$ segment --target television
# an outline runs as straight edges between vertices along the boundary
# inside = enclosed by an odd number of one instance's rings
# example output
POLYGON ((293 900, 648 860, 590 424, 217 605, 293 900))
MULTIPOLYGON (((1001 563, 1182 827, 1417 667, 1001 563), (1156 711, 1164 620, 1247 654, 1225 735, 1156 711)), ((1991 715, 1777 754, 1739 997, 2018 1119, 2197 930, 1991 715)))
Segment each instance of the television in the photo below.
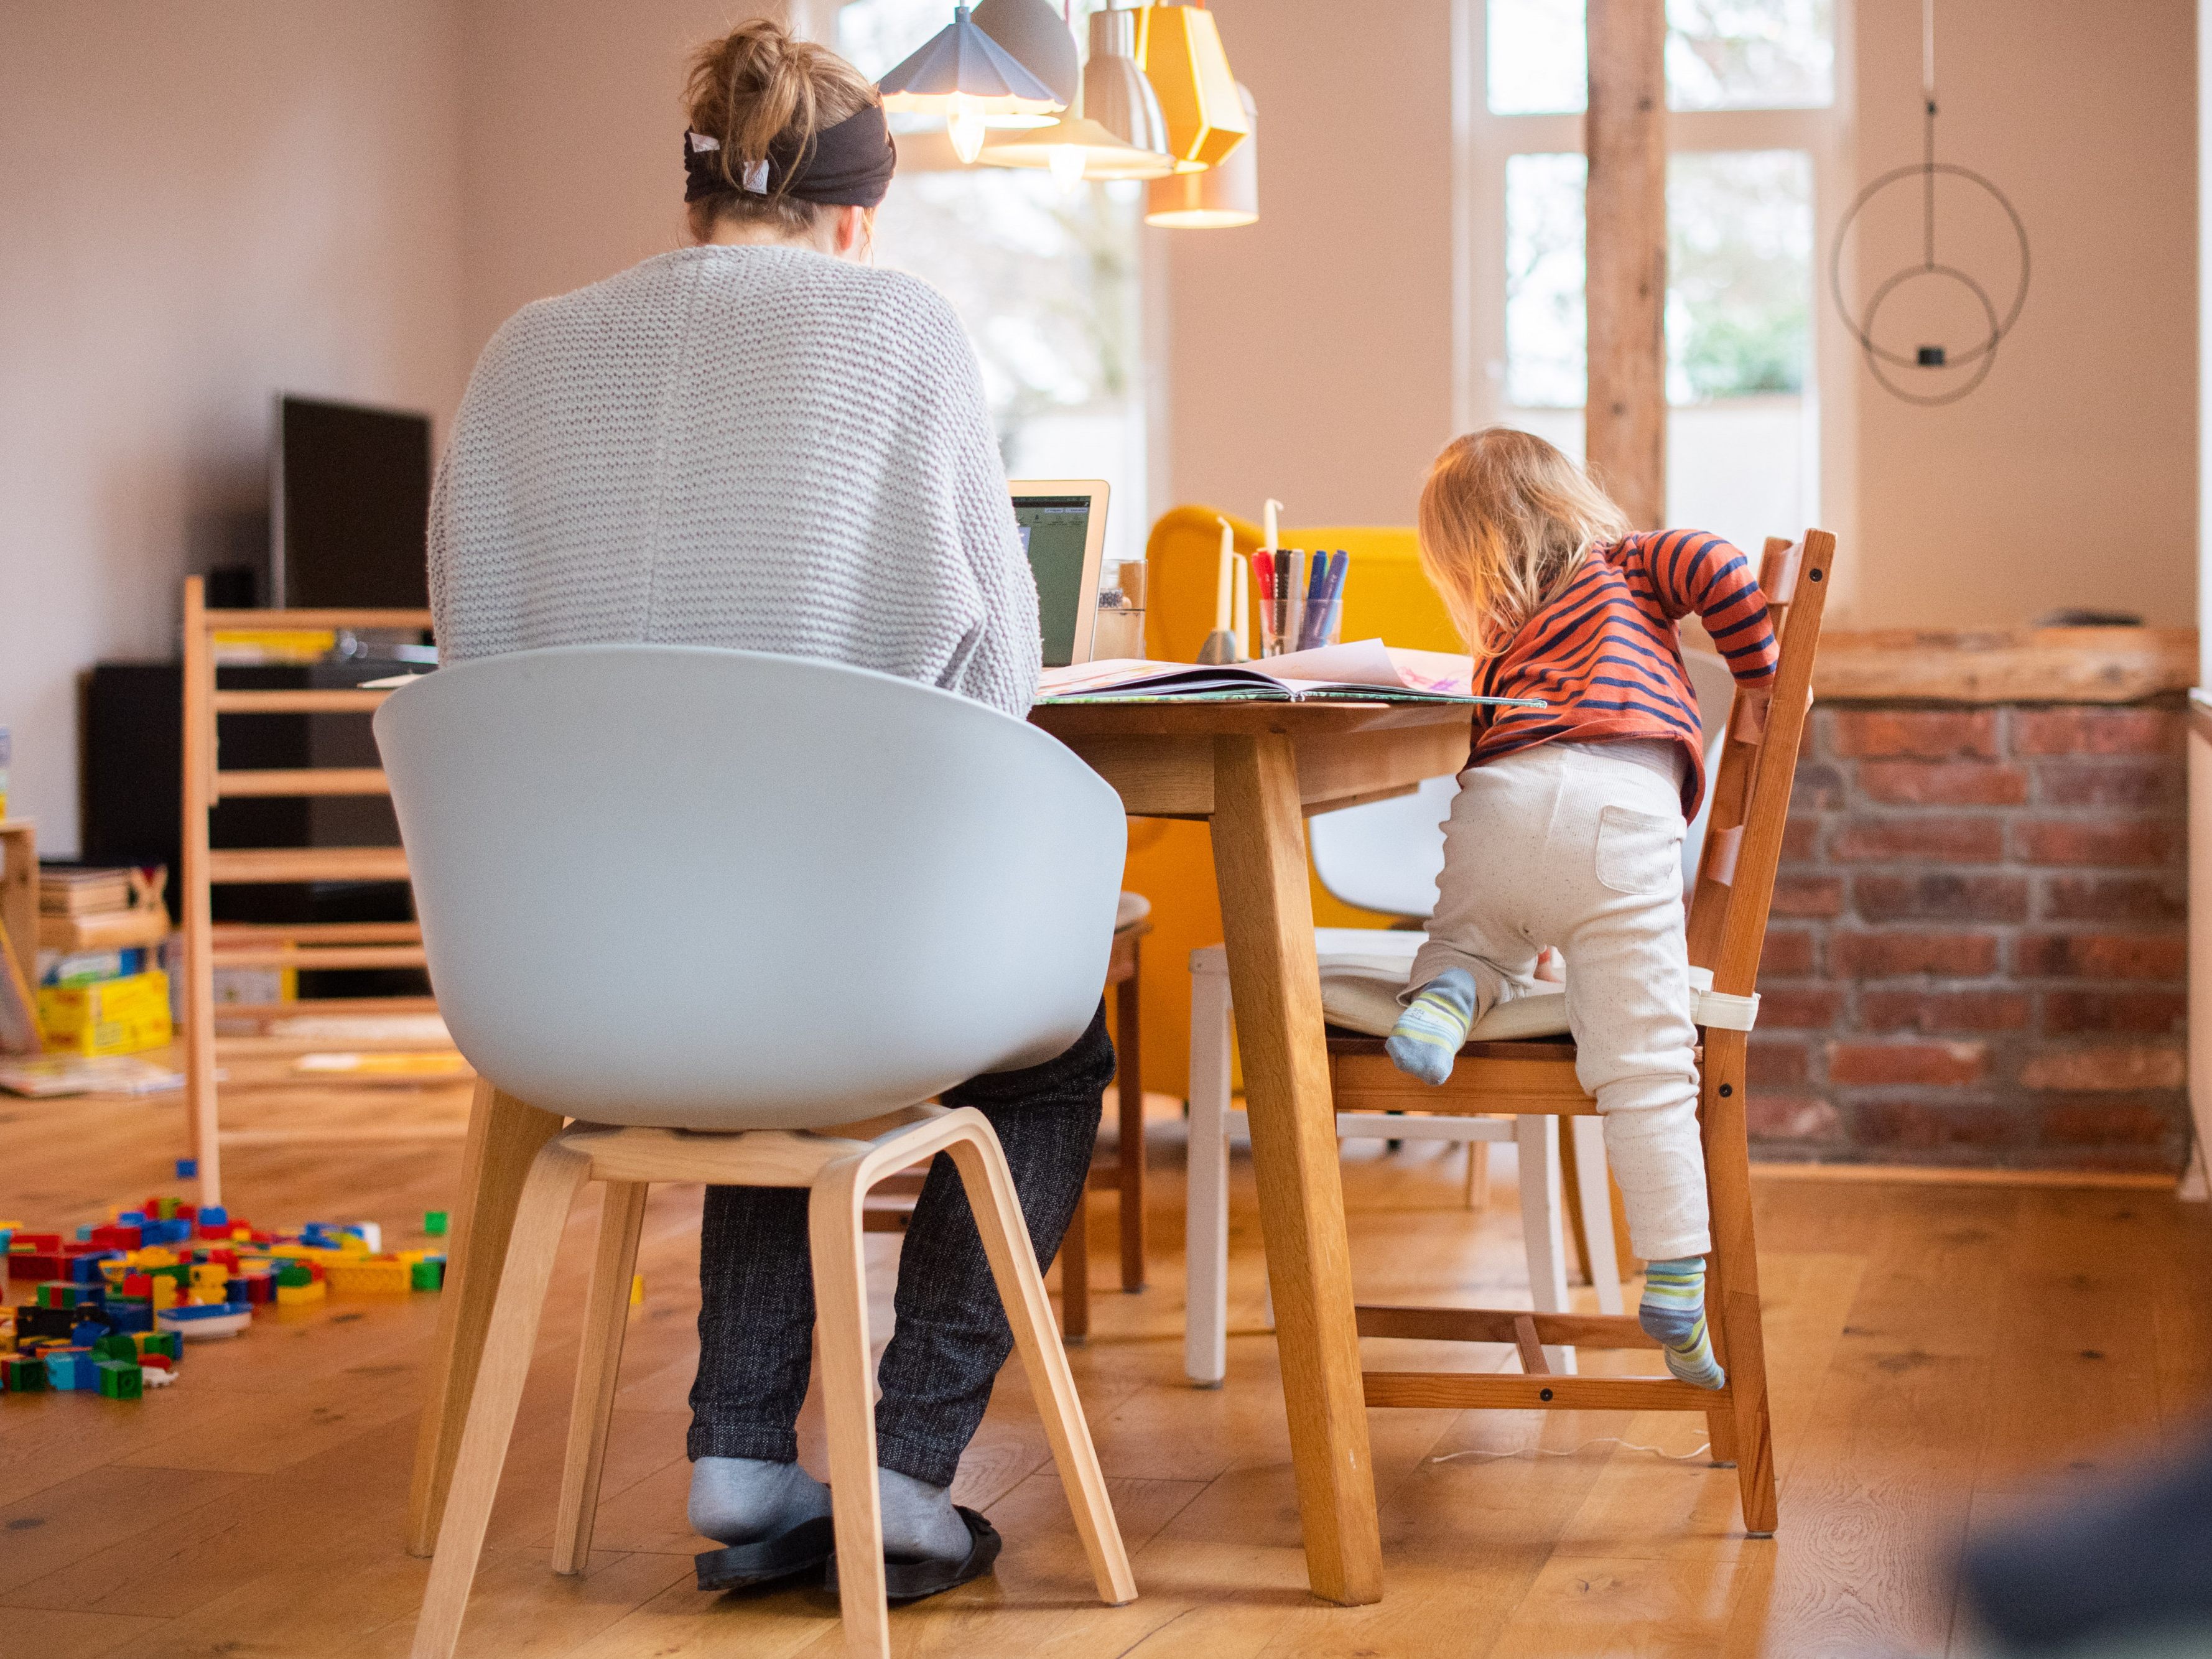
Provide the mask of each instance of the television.
POLYGON ((279 394, 276 403, 272 461, 270 604, 277 608, 427 608, 428 604, 427 524, 432 480, 431 419, 425 414, 279 394))

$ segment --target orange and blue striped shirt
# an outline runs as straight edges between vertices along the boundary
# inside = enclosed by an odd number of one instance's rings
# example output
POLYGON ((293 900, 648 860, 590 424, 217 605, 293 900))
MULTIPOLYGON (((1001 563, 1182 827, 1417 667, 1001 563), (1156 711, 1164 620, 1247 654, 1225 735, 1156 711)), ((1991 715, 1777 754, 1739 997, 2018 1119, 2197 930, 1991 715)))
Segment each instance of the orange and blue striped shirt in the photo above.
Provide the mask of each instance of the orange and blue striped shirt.
POLYGON ((1774 678, 1779 652, 1764 597, 1743 553, 1721 538, 1698 531, 1638 533, 1594 550, 1559 594, 1525 623, 1501 653, 1476 663, 1474 690, 1480 695, 1542 699, 1544 708, 1479 708, 1475 716, 1470 767, 1556 739, 1583 744, 1623 739, 1668 739, 1680 744, 1688 759, 1683 795, 1685 817, 1693 817, 1705 789, 1702 731, 1698 705, 1681 655, 1678 622, 1692 612, 1698 616, 1741 687, 1764 686, 1774 678))

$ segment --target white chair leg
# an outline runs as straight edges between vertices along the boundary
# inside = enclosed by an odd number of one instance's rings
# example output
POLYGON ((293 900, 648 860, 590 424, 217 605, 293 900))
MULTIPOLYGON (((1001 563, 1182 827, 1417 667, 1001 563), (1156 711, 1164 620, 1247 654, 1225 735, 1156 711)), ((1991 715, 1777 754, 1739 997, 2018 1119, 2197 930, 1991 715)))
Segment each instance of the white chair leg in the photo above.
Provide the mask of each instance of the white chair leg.
POLYGON ((1623 1311, 1620 1275, 1613 1232, 1610 1185, 1603 1146, 1602 1120, 1595 1116, 1578 1115, 1565 1120, 1575 1140, 1577 1170, 1588 1260, 1601 1313, 1616 1316, 1623 1311))
POLYGON ((1079 1395, 1057 1330, 1003 1152, 987 1121, 973 1113, 974 1133, 946 1146, 958 1170, 1060 1479, 1102 1601, 1118 1607, 1137 1598, 1134 1581, 1079 1395))
POLYGON ((587 1300, 556 1526, 554 1570, 563 1575, 582 1575, 586 1570, 629 1309, 630 1292, 649 1188, 645 1182, 605 1182, 599 1236, 587 1300))
MULTIPOLYGON (((1557 1118, 1548 1115, 1526 1114, 1516 1116, 1515 1127, 1519 1166, 1519 1188, 1524 1238, 1534 1307, 1539 1312, 1565 1312, 1569 1309, 1557 1118)), ((1547 1363, 1555 1373, 1571 1374, 1576 1370, 1572 1347, 1547 1345, 1544 1350, 1547 1363)))
POLYGON ((890 1651, 870 1348, 862 1237, 861 1194, 856 1181, 860 1158, 830 1165, 817 1177, 809 1194, 809 1233, 827 1434, 841 1607, 847 1651, 856 1659, 888 1659, 890 1651))
POLYGON ((557 1249, 576 1191, 591 1170, 589 1157, 555 1140, 544 1146, 533 1161, 520 1198, 463 1434, 428 1584, 411 1649, 412 1659, 451 1659, 459 1633, 533 1349, 557 1249))
POLYGON ((1228 1118, 1231 1085, 1231 995, 1226 971, 1198 970, 1192 975, 1186 1212, 1186 1372, 1192 1382, 1200 1387, 1218 1388, 1224 1382, 1228 1255, 1228 1118))

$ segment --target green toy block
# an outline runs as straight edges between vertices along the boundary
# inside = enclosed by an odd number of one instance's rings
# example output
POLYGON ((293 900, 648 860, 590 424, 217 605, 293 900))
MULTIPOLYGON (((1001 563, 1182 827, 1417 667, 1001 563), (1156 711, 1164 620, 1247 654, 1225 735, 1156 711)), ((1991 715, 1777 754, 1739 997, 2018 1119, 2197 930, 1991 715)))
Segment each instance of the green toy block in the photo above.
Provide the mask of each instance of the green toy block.
POLYGON ((42 1282, 36 1287, 37 1304, 43 1308, 72 1309, 82 1304, 86 1299, 83 1286, 67 1281, 42 1282))
POLYGON ((139 1351, 131 1334, 116 1333, 99 1339, 92 1345, 92 1351, 95 1360, 114 1359, 135 1364, 139 1351))
POLYGON ((278 1285, 296 1287, 312 1284, 313 1276, 307 1266, 299 1262, 288 1262, 277 1269, 276 1278, 278 1285))
POLYGON ((163 1355, 173 1359, 181 1359, 183 1343, 181 1335, 175 1331, 165 1329, 137 1334, 134 1335, 135 1352, 131 1358, 146 1354, 163 1355))
POLYGON ((9 1393, 23 1394, 45 1391, 48 1381, 43 1358, 11 1356, 0 1363, 0 1387, 9 1393))
POLYGON ((443 1258, 433 1257, 412 1264, 410 1270, 410 1286, 415 1291, 438 1291, 442 1290, 446 1264, 443 1258))
POLYGON ((447 1235, 448 1229, 448 1212, 434 1210, 425 1212, 423 1225, 423 1232, 429 1237, 442 1237, 447 1235))
POLYGON ((120 1400, 135 1400, 143 1397, 143 1385, 142 1368, 138 1364, 115 1360, 104 1360, 98 1363, 100 1392, 105 1397, 120 1400))

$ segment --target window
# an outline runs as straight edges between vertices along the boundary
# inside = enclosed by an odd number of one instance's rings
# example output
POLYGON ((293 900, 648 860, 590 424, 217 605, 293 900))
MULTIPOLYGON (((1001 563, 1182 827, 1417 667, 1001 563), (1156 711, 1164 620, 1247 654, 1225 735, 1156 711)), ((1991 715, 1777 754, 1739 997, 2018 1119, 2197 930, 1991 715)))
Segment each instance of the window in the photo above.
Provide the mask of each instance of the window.
MULTIPOLYGON (((1840 356, 1816 301, 1816 224, 1844 183, 1836 99, 1835 16, 1830 0, 1669 0, 1666 68, 1669 105, 1668 348, 1668 520, 1714 530, 1755 551, 1768 534, 1794 534, 1822 517, 1824 485, 1838 498, 1847 453, 1822 438, 1846 423, 1819 402, 1824 385, 1849 388, 1847 341, 1840 356)), ((1463 112, 1470 141, 1462 155, 1463 362, 1461 423, 1522 425, 1581 455, 1586 375, 1583 132, 1587 70, 1583 0, 1462 0, 1462 49, 1473 59, 1461 84, 1481 90, 1481 107, 1463 112)))
MULTIPOLYGON (((1071 196, 1043 173, 959 166, 946 145, 905 144, 901 170, 878 217, 876 261, 926 279, 951 301, 975 345, 1006 468, 1012 477, 1104 477, 1112 488, 1106 558, 1141 557, 1148 528, 1140 254, 1144 187, 1127 183, 1087 185, 1071 196)), ((837 46, 864 72, 878 77, 943 27, 952 14, 945 0, 849 0, 838 16, 837 46)), ((892 118, 896 130, 921 132, 942 125, 926 118, 892 118)), ((1103 0, 1076 0, 1078 38, 1087 38, 1081 18, 1103 0)))

